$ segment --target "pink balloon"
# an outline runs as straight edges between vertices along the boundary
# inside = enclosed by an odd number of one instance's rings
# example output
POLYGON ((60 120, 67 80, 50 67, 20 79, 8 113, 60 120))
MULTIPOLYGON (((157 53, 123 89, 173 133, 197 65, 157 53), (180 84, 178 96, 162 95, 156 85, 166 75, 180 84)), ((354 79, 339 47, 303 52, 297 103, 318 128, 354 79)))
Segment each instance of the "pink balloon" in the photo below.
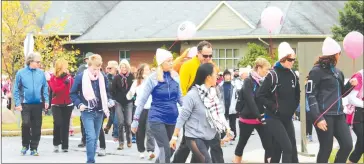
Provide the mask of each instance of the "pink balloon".
POLYGON ((264 9, 261 15, 261 23, 262 27, 263 27, 271 33, 272 32, 283 23, 283 12, 277 7, 272 6, 270 7, 266 7, 268 8, 264 9))
POLYGON ((189 21, 184 21, 186 22, 182 22, 179 26, 177 30, 177 39, 180 40, 186 40, 192 38, 195 34, 197 30, 195 24, 189 21))
POLYGON ((198 52, 197 47, 192 47, 189 51, 187 57, 192 58, 197 55, 198 52))
POLYGON ((353 32, 348 33, 345 37, 343 41, 343 46, 346 53, 349 57, 353 59, 357 58, 363 54, 363 35, 360 33, 356 31, 351 31, 353 32))

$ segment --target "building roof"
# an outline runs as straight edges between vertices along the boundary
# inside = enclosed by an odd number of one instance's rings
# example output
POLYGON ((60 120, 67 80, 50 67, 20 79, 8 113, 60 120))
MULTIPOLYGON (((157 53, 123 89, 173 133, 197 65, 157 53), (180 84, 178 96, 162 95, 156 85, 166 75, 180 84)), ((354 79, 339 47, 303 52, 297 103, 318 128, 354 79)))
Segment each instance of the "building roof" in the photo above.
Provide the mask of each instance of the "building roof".
MULTIPOLYGON (((211 39, 228 39, 251 38, 261 37, 266 38, 270 36, 268 32, 260 26, 260 18, 262 11, 269 6, 275 6, 281 9, 284 14, 283 26, 270 35, 274 38, 323 38, 331 34, 331 27, 335 24, 339 24, 338 19, 338 11, 344 7, 345 1, 227 1, 229 2, 210 1, 121 1, 98 21, 95 25, 82 35, 69 43, 75 44, 80 43, 102 43, 125 42, 162 41, 176 40, 177 28, 180 23, 187 20, 193 22, 196 26, 200 26, 212 16, 219 6, 224 4, 241 18, 249 27, 241 29, 225 29, 221 30, 209 29, 199 29, 192 40, 211 39)), ((79 29, 83 32, 82 28, 77 26, 70 29, 79 29)), ((81 10, 79 7, 75 9, 81 10)))
MULTIPOLYGON (((97 21, 101 20, 103 16, 113 8, 120 1, 52 1, 50 7, 43 17, 37 22, 40 27, 49 23, 53 20, 67 20, 67 23, 63 30, 64 31, 59 31, 59 35, 65 34, 66 35, 81 35, 94 25, 97 21)), ((46 33, 46 30, 41 32, 46 33)))

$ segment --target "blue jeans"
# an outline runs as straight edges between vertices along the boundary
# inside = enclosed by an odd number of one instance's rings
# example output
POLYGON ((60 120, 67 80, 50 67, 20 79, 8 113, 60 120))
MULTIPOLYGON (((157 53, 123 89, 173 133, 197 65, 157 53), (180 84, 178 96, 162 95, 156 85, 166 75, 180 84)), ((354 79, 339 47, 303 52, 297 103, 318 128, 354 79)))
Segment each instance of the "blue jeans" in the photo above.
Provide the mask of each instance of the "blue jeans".
POLYGON ((112 116, 109 117, 113 117, 113 128, 112 137, 117 138, 119 137, 118 128, 118 120, 116 114, 116 112, 113 112, 112 116))
POLYGON ((84 127, 86 136, 86 149, 87 159, 87 163, 95 163, 95 157, 97 145, 97 141, 99 136, 102 124, 103 118, 103 114, 102 112, 88 111, 84 111, 82 112, 81 113, 81 118, 83 122, 84 127))

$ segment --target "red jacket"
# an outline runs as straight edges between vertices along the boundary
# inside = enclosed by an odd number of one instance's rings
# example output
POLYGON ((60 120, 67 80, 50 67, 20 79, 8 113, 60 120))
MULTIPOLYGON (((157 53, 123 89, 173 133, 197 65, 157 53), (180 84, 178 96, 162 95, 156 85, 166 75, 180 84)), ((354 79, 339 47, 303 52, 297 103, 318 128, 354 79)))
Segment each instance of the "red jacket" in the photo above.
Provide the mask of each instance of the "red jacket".
POLYGON ((52 104, 59 105, 67 105, 72 103, 70 96, 70 90, 72 86, 73 82, 73 78, 69 75, 66 76, 62 78, 54 76, 51 76, 51 78, 49 82, 50 87, 52 91, 52 104), (69 83, 67 85, 63 82, 67 79, 69 79, 69 83))

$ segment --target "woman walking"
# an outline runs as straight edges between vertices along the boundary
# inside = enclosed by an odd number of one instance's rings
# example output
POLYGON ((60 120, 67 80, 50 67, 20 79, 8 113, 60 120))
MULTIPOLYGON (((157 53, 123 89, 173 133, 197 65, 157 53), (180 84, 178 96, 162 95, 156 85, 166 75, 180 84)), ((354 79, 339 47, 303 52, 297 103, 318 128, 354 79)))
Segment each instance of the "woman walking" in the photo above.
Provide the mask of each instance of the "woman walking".
POLYGON ((124 58, 121 62, 120 60, 119 66, 120 72, 114 78, 112 84, 112 91, 111 89, 112 97, 116 100, 115 107, 115 111, 117 119, 119 125, 118 126, 119 132, 118 130, 119 138, 119 145, 118 150, 122 150, 124 147, 124 127, 125 125, 125 129, 127 145, 130 148, 132 145, 131 137, 132 137, 130 126, 132 121, 132 115, 133 105, 132 100, 127 100, 126 95, 129 91, 134 79, 129 62, 125 59, 124 58))
POLYGON ((345 116, 343 112, 342 97, 347 93, 350 88, 350 82, 353 86, 357 81, 352 79, 344 87, 344 74, 336 67, 341 53, 340 45, 336 41, 329 37, 327 37, 323 44, 322 51, 322 55, 309 73, 307 85, 307 91, 308 103, 310 108, 309 112, 313 119, 320 145, 319 151, 317 157, 317 163, 327 163, 331 153, 333 144, 333 138, 335 137, 338 141, 340 148, 336 154, 335 163, 346 163, 348 157, 353 146, 349 127, 345 121, 345 116))
POLYGON ((63 152, 68 152, 69 134, 70 120, 73 108, 74 108, 73 104, 70 98, 70 90, 73 83, 73 78, 69 75, 68 66, 68 62, 64 59, 58 59, 55 64, 55 75, 50 78, 49 84, 52 91, 52 102, 51 106, 53 115, 53 126, 54 124, 53 133, 53 138, 54 152, 59 152, 59 145, 63 145, 61 146, 63 152))
POLYGON ((351 78, 356 78, 358 82, 358 85, 352 90, 348 96, 349 105, 347 106, 353 116, 351 121, 350 119, 350 123, 352 126, 353 130, 357 137, 357 139, 354 150, 351 154, 349 158, 349 163, 358 163, 360 159, 364 152, 363 148, 364 146, 364 125, 363 127, 364 121, 364 112, 363 103, 364 105, 363 98, 363 69, 362 69, 351 78))
POLYGON ((193 154, 197 163, 212 163, 212 159, 208 152, 211 143, 215 136, 219 136, 219 133, 226 132, 226 136, 225 141, 229 141, 234 137, 230 135, 230 127, 224 115, 224 108, 220 105, 224 105, 220 101, 216 93, 216 88, 215 88, 218 75, 217 71, 212 64, 208 63, 200 65, 197 71, 195 81, 184 98, 182 110, 177 120, 177 122, 170 145, 171 149, 176 149, 176 144, 180 130, 185 124, 185 131, 186 143, 193 154))
MULTIPOLYGON (((154 138, 150 129, 148 121, 148 115, 152 100, 152 96, 149 96, 149 97, 140 116, 138 129, 139 129, 136 134, 136 140, 138 152, 140 153, 140 158, 144 158, 145 146, 145 136, 147 139, 147 151, 149 155, 149 159, 151 159, 155 158, 154 150, 155 146, 155 143, 154 138)), ((150 68, 148 64, 145 63, 140 65, 137 71, 136 76, 136 81, 134 81, 132 85, 130 90, 127 95, 127 99, 130 100, 136 95, 142 95, 143 93, 143 85, 144 79, 145 79, 149 76, 150 72, 150 68)), ((138 102, 135 102, 135 106, 138 106, 138 102)))
POLYGON ((156 163, 170 163, 170 159, 173 153, 169 145, 169 142, 172 136, 175 126, 178 115, 177 102, 182 106, 181 99, 181 92, 179 84, 179 77, 177 73, 173 71, 172 67, 173 61, 173 57, 171 52, 161 49, 157 49, 156 56, 158 67, 156 72, 151 74, 146 80, 143 89, 143 93, 137 96, 137 100, 138 104, 134 117, 133 123, 132 124, 133 132, 136 133, 141 114, 146 103, 150 95, 152 95, 152 100, 151 107, 149 113, 148 119, 150 128, 159 148, 160 152, 156 161, 156 163))
POLYGON ((273 70, 269 72, 256 94, 258 102, 266 107, 264 112, 266 116, 266 125, 265 125, 272 135, 275 142, 272 149, 272 157, 270 162, 274 163, 278 163, 282 153, 282 163, 298 163, 298 158, 294 126, 292 119, 293 115, 299 104, 300 98, 300 88, 298 79, 292 69, 296 56, 294 51, 287 42, 282 42, 278 48, 278 53, 279 61, 275 65, 273 70))
POLYGON ((241 163, 244 149, 254 129, 258 132, 262 144, 265 150, 264 162, 269 163, 271 155, 272 140, 269 136, 266 127, 262 124, 261 120, 264 115, 264 105, 256 103, 256 93, 260 88, 263 82, 264 78, 268 73, 271 66, 267 60, 263 58, 257 58, 255 62, 254 68, 251 72, 249 76, 244 80, 244 84, 242 88, 239 92, 239 98, 238 103, 241 108, 237 109, 239 114, 239 132, 240 132, 238 144, 235 150, 235 154, 234 163, 241 163))
POLYGON ((81 117, 84 127, 86 135, 86 145, 87 163, 95 163, 95 157, 97 145, 97 141, 100 134, 104 114, 109 118, 109 107, 111 107, 110 102, 112 100, 108 100, 108 83, 107 79, 100 70, 102 64, 102 60, 101 56, 97 54, 94 54, 89 57, 88 68, 76 76, 74 84, 71 90, 71 98, 74 104, 80 109, 81 113, 81 117))
MULTIPOLYGON (((115 107, 113 107, 109 109, 110 111, 110 116, 107 123, 106 127, 104 129, 105 134, 109 134, 108 133, 110 129, 113 125, 112 136, 114 140, 114 141, 118 141, 118 127, 117 120, 115 112, 115 107)), ((108 65, 106 68, 108 71, 107 76, 106 74, 108 81, 108 87, 111 88, 112 88, 112 82, 116 74, 117 76, 118 72, 118 68, 119 66, 118 62, 114 61, 110 61, 109 60, 108 65)), ((112 97, 109 99, 113 99, 112 97)))

